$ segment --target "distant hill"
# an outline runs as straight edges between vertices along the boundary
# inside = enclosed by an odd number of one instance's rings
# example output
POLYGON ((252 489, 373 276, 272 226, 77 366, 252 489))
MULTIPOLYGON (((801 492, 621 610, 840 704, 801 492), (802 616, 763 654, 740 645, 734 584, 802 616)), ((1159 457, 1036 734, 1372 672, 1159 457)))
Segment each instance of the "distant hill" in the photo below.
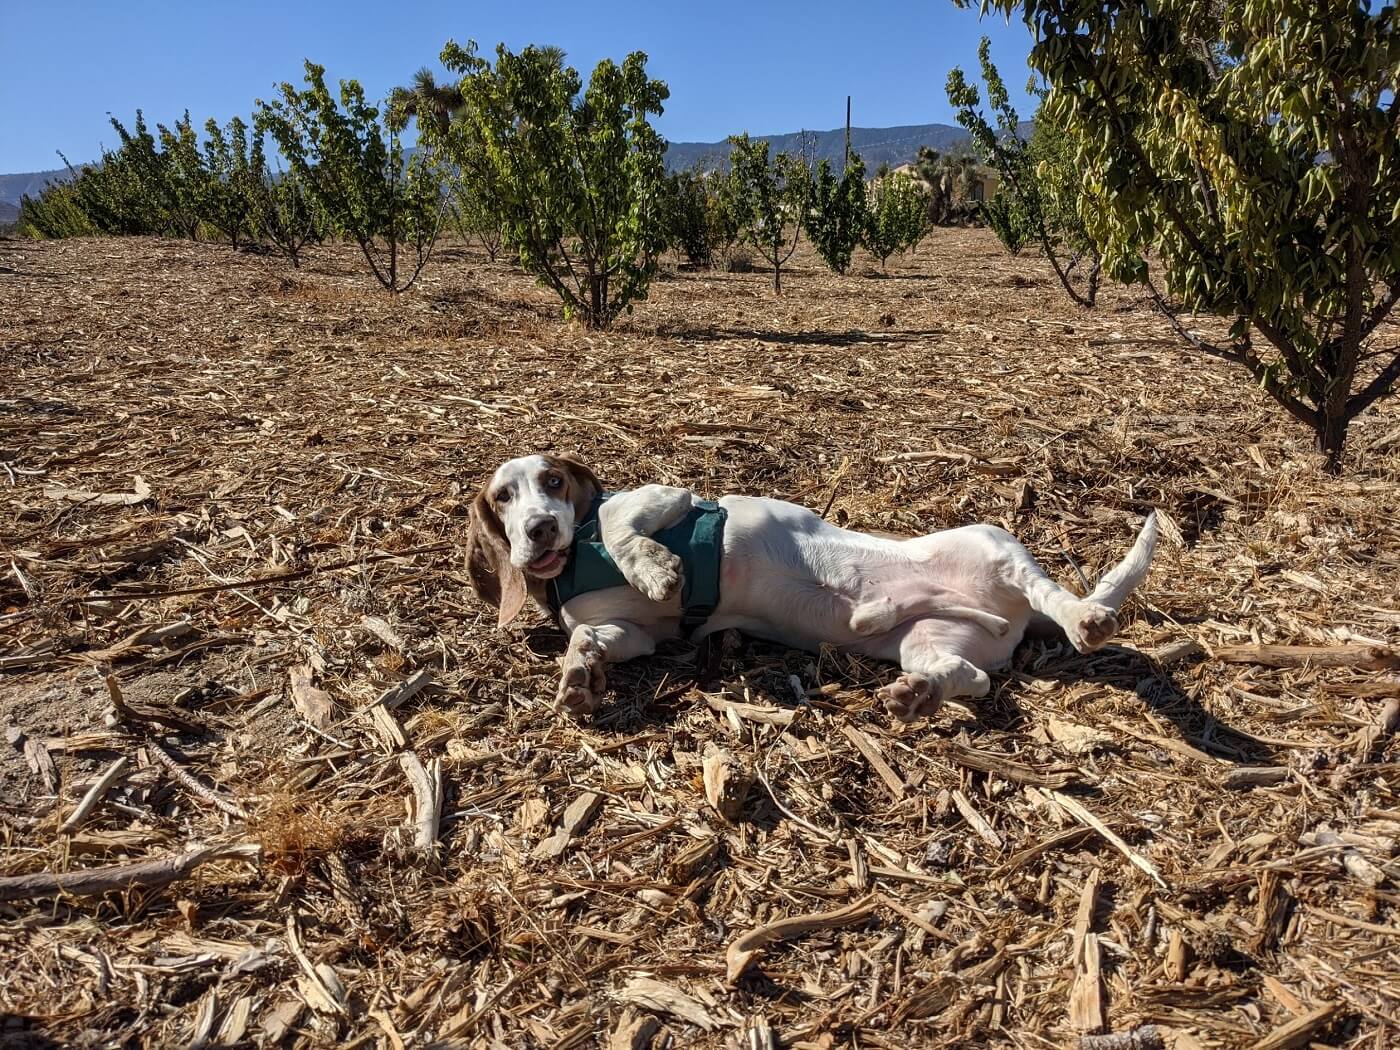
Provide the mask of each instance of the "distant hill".
POLYGON ((67 168, 62 168, 38 172, 0 175, 0 204, 18 205, 23 195, 38 196, 49 182, 67 181, 70 176, 67 168))
MULTIPOLYGON (((880 128, 851 127, 851 148, 860 155, 871 173, 883 163, 893 166, 913 161, 920 146, 928 146, 941 153, 971 149, 969 135, 960 127, 938 123, 880 128)), ((844 127, 827 131, 765 135, 751 134, 751 138, 768 140, 772 152, 796 152, 802 133, 814 140, 815 160, 827 159, 838 165, 844 156, 844 127)), ((673 171, 689 168, 698 163, 707 166, 721 166, 727 162, 729 147, 726 141, 708 143, 690 142, 670 142, 666 155, 667 168, 673 171)))
POLYGON ((8 202, 0 201, 0 225, 10 224, 16 221, 19 215, 19 210, 18 206, 8 202))

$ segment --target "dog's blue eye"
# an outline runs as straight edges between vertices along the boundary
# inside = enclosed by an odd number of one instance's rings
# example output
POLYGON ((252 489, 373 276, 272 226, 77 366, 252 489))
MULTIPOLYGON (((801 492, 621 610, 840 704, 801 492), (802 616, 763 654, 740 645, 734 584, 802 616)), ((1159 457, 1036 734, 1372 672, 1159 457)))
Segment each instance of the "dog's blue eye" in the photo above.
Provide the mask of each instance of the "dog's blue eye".
POLYGON ((562 483, 562 479, 557 476, 550 476, 547 480, 547 486, 551 489, 557 489, 561 487, 562 483))

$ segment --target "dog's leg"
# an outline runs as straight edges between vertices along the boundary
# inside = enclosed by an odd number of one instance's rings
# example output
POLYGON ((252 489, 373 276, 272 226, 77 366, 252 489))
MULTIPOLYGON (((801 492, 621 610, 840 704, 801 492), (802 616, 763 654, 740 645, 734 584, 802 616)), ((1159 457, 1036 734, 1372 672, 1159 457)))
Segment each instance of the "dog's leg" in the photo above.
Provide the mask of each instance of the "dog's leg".
MULTIPOLYGON (((893 638, 865 651, 874 656, 897 661, 903 672, 896 680, 880 690, 878 695, 889 713, 903 722, 934 714, 944 701, 960 697, 982 697, 990 691, 990 680, 987 673, 956 652, 949 651, 948 625, 935 619, 921 619, 910 624, 893 638)), ((960 643, 952 640, 951 644, 955 649, 960 643)))
POLYGON ((858 603, 851 612, 850 629, 857 635, 863 637, 886 632, 916 617, 931 616, 952 619, 964 619, 972 621, 996 637, 1004 637, 1010 629, 1009 621, 1002 617, 967 605, 949 604, 948 600, 955 596, 953 592, 940 591, 932 594, 918 595, 902 600, 886 596, 858 603))
POLYGON ((881 689, 878 694, 888 712, 903 722, 933 715, 946 700, 962 697, 982 697, 990 691, 990 679, 986 673, 961 656, 939 650, 934 643, 935 627, 927 621, 917 621, 899 643, 899 662, 903 673, 893 682, 881 689))
POLYGON ((693 495, 689 490, 670 486, 647 485, 613 497, 603 504, 599 517, 602 542, 629 584, 652 601, 665 601, 677 592, 681 582, 681 563, 678 557, 649 537, 681 520, 693 505, 693 495))
POLYGON ((1107 643, 1118 631, 1118 617, 1114 608, 1096 601, 1080 598, 1054 582, 1023 546, 1007 533, 997 538, 1001 556, 999 568, 1004 575, 1003 583, 1021 592, 1032 609, 1053 621, 1063 630, 1077 651, 1084 653, 1093 652, 1107 643))
POLYGON ((558 703, 568 713, 577 717, 591 714, 598 706, 606 686, 605 665, 652 654, 655 650, 655 640, 650 632, 632 622, 616 620, 595 624, 579 624, 572 633, 568 648, 561 660, 561 676, 557 694, 558 703))

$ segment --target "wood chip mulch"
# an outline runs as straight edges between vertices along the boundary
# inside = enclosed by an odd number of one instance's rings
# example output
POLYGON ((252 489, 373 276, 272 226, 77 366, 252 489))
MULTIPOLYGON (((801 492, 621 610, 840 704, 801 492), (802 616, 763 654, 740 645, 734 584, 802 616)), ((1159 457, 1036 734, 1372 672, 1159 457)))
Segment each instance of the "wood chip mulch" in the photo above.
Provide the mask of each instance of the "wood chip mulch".
POLYGON ((687 272, 669 263, 646 302, 608 334, 562 323, 547 292, 468 246, 448 243, 413 292, 394 300, 371 285, 350 247, 322 248, 302 271, 215 245, 153 239, 0 242, 0 908, 0 1046, 654 1048, 1167 1047, 1387 1047, 1400 1044, 1400 599, 1400 411, 1392 399, 1356 422, 1345 475, 1322 474, 1307 435, 1231 369, 1186 352, 1135 291, 1111 288, 1094 312, 1073 309, 1035 257, 1007 257, 986 231, 939 230, 890 272, 830 276, 804 251, 776 298, 764 273, 687 272), (652 481, 794 499, 847 526, 911 534, 981 520, 1006 525, 1068 586, 1119 559, 1149 508, 1162 514, 1165 540, 1114 646, 1094 655, 1027 643, 986 700, 911 726, 892 724, 873 697, 896 669, 832 651, 809 655, 730 636, 616 668, 598 717, 578 725, 551 709, 562 639, 543 616, 504 633, 467 589, 461 551, 473 490, 503 458, 541 449, 579 454, 614 488, 652 481))

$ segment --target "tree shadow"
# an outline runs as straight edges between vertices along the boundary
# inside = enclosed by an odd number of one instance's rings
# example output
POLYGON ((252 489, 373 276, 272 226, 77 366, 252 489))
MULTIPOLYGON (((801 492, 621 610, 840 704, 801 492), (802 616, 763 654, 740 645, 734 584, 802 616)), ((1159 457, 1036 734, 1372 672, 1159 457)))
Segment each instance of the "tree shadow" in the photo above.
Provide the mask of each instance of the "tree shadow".
POLYGON ((0 1050, 59 1050, 68 1044, 53 1039, 37 1028, 43 1023, 39 1018, 0 1010, 0 1050))
MULTIPOLYGON (((1122 646, 1110 645, 1095 653, 1085 656, 1071 650, 1034 668, 1034 676, 1067 684, 1085 682, 1112 686, 1134 692, 1145 707, 1175 725, 1183 742, 1211 757, 1238 764, 1264 764, 1276 758, 1276 747, 1220 720, 1178 684, 1172 668, 1164 667, 1145 654, 1122 646)), ((1017 698, 1027 695, 1023 689, 1001 689, 996 707, 988 710, 1007 713, 996 719, 996 728, 1016 728, 1023 715, 1017 698)), ((980 716, 978 724, 989 725, 980 716)))
POLYGON ((832 347, 849 347, 863 345, 895 347, 912 341, 946 335, 945 329, 902 329, 897 331, 871 332, 861 329, 849 329, 842 331, 812 330, 784 331, 750 328, 690 327, 658 328, 658 336, 689 342, 702 343, 748 340, 779 345, 832 347))

